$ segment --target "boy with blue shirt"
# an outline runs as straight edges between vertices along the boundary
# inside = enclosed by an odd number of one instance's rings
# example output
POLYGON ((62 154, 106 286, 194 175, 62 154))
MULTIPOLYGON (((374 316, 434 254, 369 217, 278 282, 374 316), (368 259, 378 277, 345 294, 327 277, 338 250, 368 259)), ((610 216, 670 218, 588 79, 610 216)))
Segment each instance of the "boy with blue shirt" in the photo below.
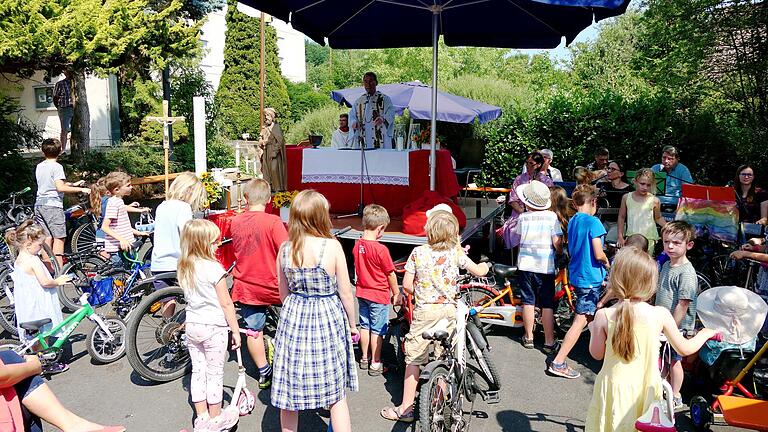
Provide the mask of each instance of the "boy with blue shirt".
POLYGON ((517 265, 518 269, 517 276, 522 298, 524 331, 523 346, 528 349, 534 348, 533 339, 533 329, 535 321, 535 308, 538 302, 541 309, 545 339, 544 352, 551 353, 555 347, 554 330, 555 254, 562 254, 562 230, 556 214, 549 210, 551 203, 550 190, 544 183, 535 180, 517 187, 515 192, 526 208, 526 212, 520 214, 517 227, 520 237, 519 251, 517 265))
POLYGON ((550 364, 548 370, 551 374, 571 379, 578 378, 581 374, 567 365, 566 358, 578 340, 589 319, 594 316, 601 294, 603 281, 610 266, 609 261, 603 250, 603 244, 606 231, 599 219, 594 216, 596 211, 598 191, 594 185, 578 185, 571 196, 578 211, 568 222, 568 248, 571 256, 569 266, 569 278, 576 294, 575 317, 571 327, 566 334, 559 351, 550 364))

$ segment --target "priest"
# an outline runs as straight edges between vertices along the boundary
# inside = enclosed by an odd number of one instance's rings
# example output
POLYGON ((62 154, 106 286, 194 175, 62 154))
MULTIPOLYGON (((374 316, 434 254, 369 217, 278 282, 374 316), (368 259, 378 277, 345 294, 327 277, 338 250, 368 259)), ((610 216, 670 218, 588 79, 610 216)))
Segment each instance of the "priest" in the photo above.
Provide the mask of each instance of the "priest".
POLYGON ((349 115, 349 121, 353 134, 352 145, 357 149, 362 145, 367 149, 382 148, 391 150, 393 136, 395 112, 390 97, 376 90, 378 82, 376 74, 372 72, 366 72, 363 77, 364 94, 358 98, 352 106, 349 115))

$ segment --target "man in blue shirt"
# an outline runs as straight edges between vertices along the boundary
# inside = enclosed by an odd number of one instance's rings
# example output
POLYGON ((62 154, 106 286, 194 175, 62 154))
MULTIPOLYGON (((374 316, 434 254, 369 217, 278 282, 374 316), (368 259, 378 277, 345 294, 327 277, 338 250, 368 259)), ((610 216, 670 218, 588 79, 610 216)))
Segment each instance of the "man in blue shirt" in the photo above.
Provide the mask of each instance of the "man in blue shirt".
POLYGON ((651 170, 654 172, 660 172, 663 170, 667 175, 666 182, 665 195, 658 197, 663 206, 672 206, 676 208, 682 189, 682 185, 686 183, 689 184, 695 183, 688 168, 683 164, 679 162, 679 152, 676 147, 668 145, 663 148, 662 163, 654 165, 651 170))

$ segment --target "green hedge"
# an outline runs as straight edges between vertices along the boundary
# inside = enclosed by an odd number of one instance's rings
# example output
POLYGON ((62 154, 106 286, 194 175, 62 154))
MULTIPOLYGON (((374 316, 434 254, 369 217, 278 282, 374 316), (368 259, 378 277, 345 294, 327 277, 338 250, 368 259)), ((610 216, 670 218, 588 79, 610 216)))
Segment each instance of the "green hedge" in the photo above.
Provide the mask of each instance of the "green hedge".
POLYGON ((675 145, 681 150, 682 162, 688 166, 697 182, 708 184, 725 184, 732 178, 737 165, 747 161, 758 167, 768 168, 760 144, 766 134, 743 127, 734 119, 712 111, 684 112, 672 104, 671 99, 661 94, 645 94, 630 99, 615 93, 604 91, 557 93, 541 101, 529 110, 507 108, 502 118, 478 128, 478 133, 486 141, 486 150, 483 166, 485 184, 491 186, 509 185, 520 170, 525 153, 533 149, 550 148, 556 153, 553 165, 560 169, 568 180, 573 167, 589 162, 596 148, 607 147, 611 152, 612 158, 622 161, 627 169, 647 167, 659 162, 662 146, 675 145))

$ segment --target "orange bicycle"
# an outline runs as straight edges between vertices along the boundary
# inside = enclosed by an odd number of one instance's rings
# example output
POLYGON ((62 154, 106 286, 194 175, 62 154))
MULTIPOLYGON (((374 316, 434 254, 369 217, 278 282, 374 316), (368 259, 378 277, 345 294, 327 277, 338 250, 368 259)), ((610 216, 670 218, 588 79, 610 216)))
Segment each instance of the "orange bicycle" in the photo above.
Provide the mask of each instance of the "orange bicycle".
MULTIPOLYGON (((470 305, 478 310, 477 315, 483 325, 483 329, 487 330, 494 325, 509 327, 522 327, 522 301, 519 295, 515 293, 511 280, 517 269, 515 267, 498 264, 492 264, 492 277, 468 277, 460 282, 460 289, 469 291, 470 305)), ((575 313, 575 305, 576 297, 573 287, 569 281, 567 267, 559 270, 555 280, 555 309, 554 314, 556 329, 563 334, 571 327, 575 313)), ((537 327, 541 325, 539 308, 536 312, 536 319, 537 327)))

